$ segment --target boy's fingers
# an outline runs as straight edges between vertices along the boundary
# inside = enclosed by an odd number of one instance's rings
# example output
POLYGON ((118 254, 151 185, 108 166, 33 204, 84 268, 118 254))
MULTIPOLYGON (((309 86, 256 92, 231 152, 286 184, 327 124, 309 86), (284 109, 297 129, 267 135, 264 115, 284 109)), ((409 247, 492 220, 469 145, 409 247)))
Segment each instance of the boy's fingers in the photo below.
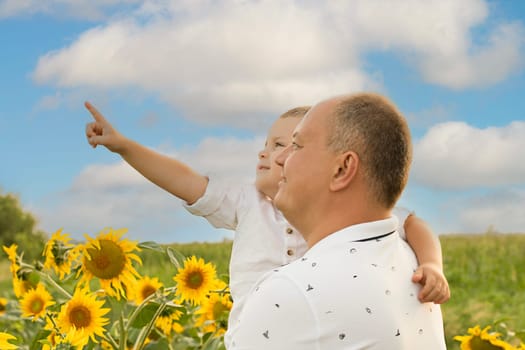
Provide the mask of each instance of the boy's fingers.
POLYGON ((85 106, 92 115, 94 119, 98 122, 101 122, 105 123, 107 122, 103 115, 89 102, 87 100, 85 103, 85 106))
POLYGON ((88 137, 96 135, 95 131, 95 127, 94 123, 90 123, 86 124, 86 136, 88 137))
POLYGON ((422 280, 423 276, 423 273, 422 268, 419 267, 414 273, 412 276, 412 282, 417 283, 418 283, 422 280))
POLYGON ((104 136, 99 136, 95 135, 88 138, 88 140, 89 144, 95 148, 98 145, 104 145, 104 140, 105 142, 104 136))
POLYGON ((436 285, 436 280, 431 276, 427 276, 424 284, 422 283, 423 286, 419 294, 419 299, 422 300, 427 300, 429 295, 437 288, 438 288, 438 285, 436 285))
POLYGON ((86 126, 86 136, 90 137, 91 136, 98 136, 103 135, 104 131, 104 126, 100 124, 101 123, 95 121, 95 122, 88 123, 86 126))
POLYGON ((442 284, 438 283, 430 290, 425 293, 420 293, 419 298, 422 302, 433 302, 439 304, 440 304, 448 300, 447 293, 447 291, 443 289, 443 288, 442 284))

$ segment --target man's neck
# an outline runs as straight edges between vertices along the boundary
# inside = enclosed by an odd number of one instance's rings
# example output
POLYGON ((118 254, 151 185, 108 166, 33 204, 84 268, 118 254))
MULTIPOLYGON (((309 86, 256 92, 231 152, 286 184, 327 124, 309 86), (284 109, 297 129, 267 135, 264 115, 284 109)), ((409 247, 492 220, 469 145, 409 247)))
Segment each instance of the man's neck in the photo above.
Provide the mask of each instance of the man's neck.
POLYGON ((386 219, 391 216, 391 209, 374 207, 376 208, 368 208, 366 204, 357 208, 353 208, 348 206, 344 207, 332 208, 334 210, 328 210, 318 217, 324 218, 321 220, 317 220, 313 226, 309 228, 305 228, 306 232, 304 236, 308 246, 310 248, 329 235, 350 226, 386 219))

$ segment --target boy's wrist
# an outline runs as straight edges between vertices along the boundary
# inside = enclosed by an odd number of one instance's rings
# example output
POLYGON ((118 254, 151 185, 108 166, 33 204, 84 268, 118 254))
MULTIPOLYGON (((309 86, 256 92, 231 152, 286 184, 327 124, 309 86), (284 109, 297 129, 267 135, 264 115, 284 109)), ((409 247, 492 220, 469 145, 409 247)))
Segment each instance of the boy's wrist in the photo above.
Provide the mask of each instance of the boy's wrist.
POLYGON ((130 153, 130 151, 133 147, 133 140, 129 139, 122 135, 118 135, 116 145, 119 145, 115 147, 114 152, 117 153, 123 157, 124 157, 130 153))

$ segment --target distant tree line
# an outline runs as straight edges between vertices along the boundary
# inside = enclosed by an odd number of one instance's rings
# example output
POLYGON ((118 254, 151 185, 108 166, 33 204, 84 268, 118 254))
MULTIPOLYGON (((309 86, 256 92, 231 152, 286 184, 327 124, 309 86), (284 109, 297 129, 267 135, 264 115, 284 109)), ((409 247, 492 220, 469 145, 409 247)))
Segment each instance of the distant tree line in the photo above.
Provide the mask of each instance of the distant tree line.
MULTIPOLYGON (((24 260, 29 262, 39 257, 42 253, 43 248, 47 238, 47 234, 35 228, 36 224, 36 220, 31 213, 24 211, 21 206, 18 198, 12 194, 2 194, 0 190, 0 246, 8 246, 14 243, 19 246, 19 252, 24 251, 24 260)), ((0 260, 4 260, 6 256, 2 249, 0 252, 0 260)))

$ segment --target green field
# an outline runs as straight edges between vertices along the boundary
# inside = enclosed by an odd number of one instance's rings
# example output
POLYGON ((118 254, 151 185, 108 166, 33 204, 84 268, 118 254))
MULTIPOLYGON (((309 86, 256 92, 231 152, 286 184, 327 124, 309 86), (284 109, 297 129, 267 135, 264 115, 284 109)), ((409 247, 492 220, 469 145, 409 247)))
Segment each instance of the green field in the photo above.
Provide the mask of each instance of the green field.
MULTIPOLYGON (((452 340, 454 335, 464 334, 468 328, 478 324, 482 326, 504 318, 510 328, 516 330, 525 330, 525 235, 497 234, 487 234, 483 235, 440 235, 443 251, 445 270, 451 289, 452 299, 442 307, 444 318, 448 349, 459 349, 458 343, 452 340)), ((172 248, 187 256, 196 255, 216 264, 218 273, 223 275, 227 274, 231 245, 230 240, 219 243, 196 243, 171 245, 172 248)), ((140 271, 145 275, 156 276, 166 284, 170 284, 176 268, 165 254, 152 251, 143 251, 141 255, 144 263, 140 271)), ((0 255, 0 296, 7 295, 10 289, 9 268, 4 255, 0 255)))

